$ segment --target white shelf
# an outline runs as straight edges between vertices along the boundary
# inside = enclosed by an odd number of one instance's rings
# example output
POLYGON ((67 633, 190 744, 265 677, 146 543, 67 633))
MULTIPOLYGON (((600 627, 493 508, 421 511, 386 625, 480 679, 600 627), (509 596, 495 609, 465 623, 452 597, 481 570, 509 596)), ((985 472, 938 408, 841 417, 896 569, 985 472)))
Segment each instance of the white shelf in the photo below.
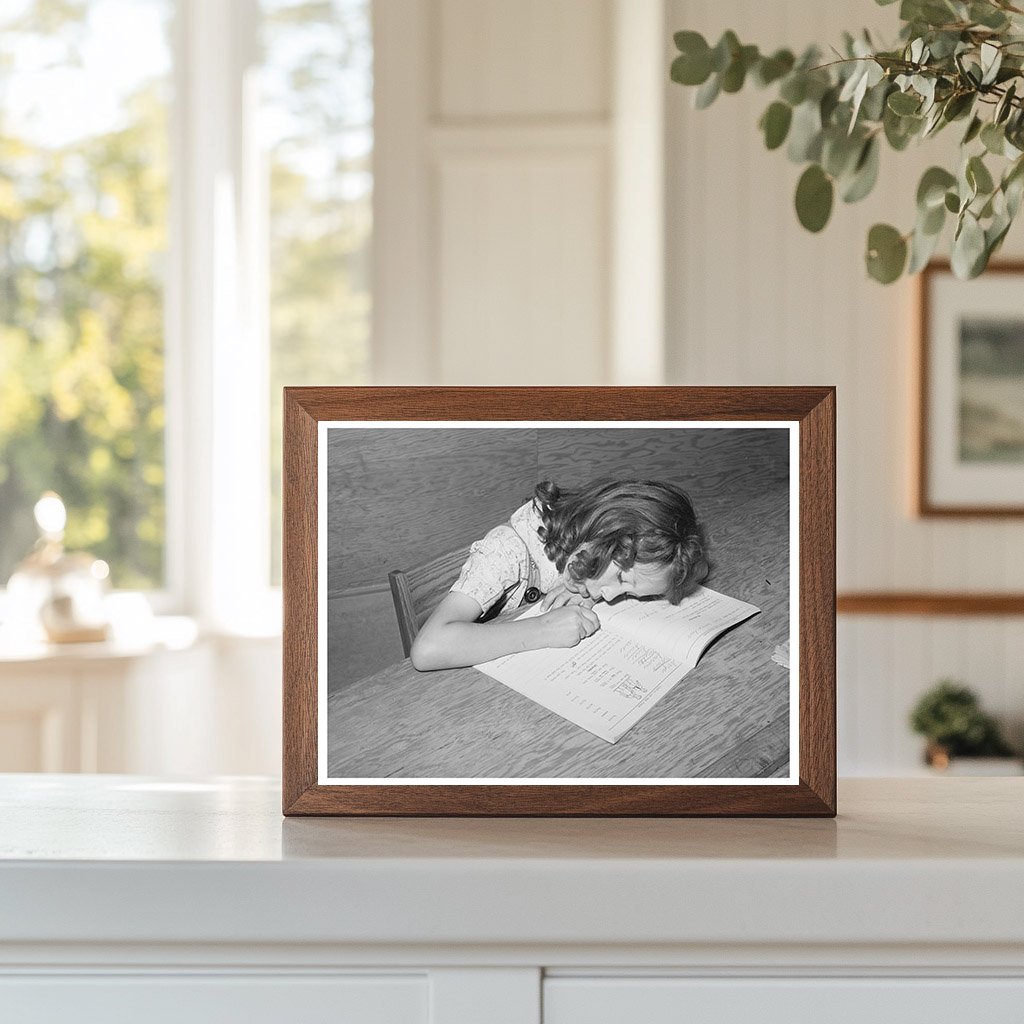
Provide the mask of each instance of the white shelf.
POLYGON ((7 776, 0 784, 0 809, 5 825, 0 843, 0 878, 8 912, 0 918, 0 941, 138 942, 146 939, 449 945, 510 944, 837 944, 879 943, 1024 944, 1024 807, 1020 782, 1009 779, 846 780, 840 788, 840 817, 832 820, 556 819, 281 819, 277 784, 255 780, 166 781, 127 777, 7 776))

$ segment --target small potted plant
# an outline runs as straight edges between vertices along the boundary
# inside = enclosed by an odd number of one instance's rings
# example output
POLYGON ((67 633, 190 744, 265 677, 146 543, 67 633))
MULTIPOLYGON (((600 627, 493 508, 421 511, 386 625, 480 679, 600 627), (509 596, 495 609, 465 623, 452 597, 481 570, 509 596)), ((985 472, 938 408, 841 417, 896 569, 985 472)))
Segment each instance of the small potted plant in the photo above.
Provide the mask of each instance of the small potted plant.
MULTIPOLYGON (((954 760, 964 758, 1015 759, 996 766, 1003 769, 1002 774, 1019 774, 1020 767, 1009 744, 1005 740, 996 721, 981 709, 978 699, 972 690, 951 680, 943 680, 922 696, 910 716, 910 724, 915 732, 926 737, 925 760, 932 768, 942 771, 949 770, 954 760)), ((995 774, 984 770, 980 773, 995 774)))

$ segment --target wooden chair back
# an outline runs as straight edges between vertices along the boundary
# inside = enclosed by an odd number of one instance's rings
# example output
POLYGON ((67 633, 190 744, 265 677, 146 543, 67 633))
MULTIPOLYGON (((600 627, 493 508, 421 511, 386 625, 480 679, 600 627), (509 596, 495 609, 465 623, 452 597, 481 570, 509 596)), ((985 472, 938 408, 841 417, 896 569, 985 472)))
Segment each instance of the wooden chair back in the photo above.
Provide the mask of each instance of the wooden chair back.
POLYGON ((441 555, 415 568, 390 572, 388 576, 394 603, 405 656, 409 657, 414 639, 425 621, 458 578, 462 567, 469 555, 469 546, 441 555))

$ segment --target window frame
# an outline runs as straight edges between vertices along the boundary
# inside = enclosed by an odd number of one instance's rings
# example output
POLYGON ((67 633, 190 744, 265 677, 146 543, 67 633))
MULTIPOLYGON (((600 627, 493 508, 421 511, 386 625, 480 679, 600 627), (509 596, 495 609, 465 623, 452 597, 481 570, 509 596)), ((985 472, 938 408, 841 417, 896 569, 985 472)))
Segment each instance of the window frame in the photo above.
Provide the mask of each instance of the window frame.
POLYGON ((167 487, 166 590, 149 595, 155 611, 191 614, 206 631, 236 635, 271 635, 281 631, 280 588, 270 585, 269 431, 268 375, 267 166, 259 141, 260 8, 257 0, 177 0, 175 11, 169 245, 170 255, 165 304, 167 427, 166 437, 167 487))

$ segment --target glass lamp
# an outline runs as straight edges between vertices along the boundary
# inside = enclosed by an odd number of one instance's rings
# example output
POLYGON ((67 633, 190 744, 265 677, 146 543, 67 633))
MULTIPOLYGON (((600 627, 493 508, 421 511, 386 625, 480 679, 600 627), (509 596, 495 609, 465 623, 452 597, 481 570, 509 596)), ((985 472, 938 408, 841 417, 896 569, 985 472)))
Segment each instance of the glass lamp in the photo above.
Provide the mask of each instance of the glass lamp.
POLYGON ((18 566, 8 584, 8 605, 12 619, 29 633, 24 639, 46 639, 53 643, 79 643, 105 641, 110 631, 104 603, 109 589, 107 563, 83 552, 69 553, 64 551, 63 539, 67 516, 63 500, 54 492, 45 492, 34 506, 34 513, 40 536, 32 551, 18 566))

